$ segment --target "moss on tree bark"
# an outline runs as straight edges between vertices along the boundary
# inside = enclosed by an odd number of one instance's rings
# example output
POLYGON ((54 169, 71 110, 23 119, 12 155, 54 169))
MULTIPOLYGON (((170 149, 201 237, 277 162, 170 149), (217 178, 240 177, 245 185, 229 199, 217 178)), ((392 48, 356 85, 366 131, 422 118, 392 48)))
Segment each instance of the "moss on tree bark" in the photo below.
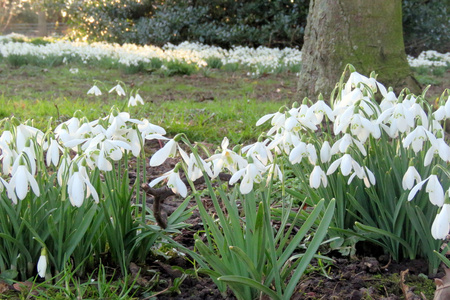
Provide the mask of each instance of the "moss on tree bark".
POLYGON ((299 91, 302 96, 315 97, 321 92, 327 99, 348 63, 353 64, 359 73, 369 75, 372 70, 379 74, 378 80, 387 86, 397 87, 407 87, 418 93, 420 88, 417 82, 413 77, 406 58, 403 39, 401 0, 311 0, 302 54, 303 63, 299 83, 299 91))

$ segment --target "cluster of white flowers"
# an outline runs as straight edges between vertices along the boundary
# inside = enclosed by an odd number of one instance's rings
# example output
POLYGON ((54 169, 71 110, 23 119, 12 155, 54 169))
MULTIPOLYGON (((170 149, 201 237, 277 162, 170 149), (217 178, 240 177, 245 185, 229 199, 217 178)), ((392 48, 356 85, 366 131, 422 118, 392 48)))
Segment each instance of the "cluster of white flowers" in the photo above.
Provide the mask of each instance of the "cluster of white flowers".
MULTIPOLYGON (((7 195, 15 204, 19 200, 23 200, 27 195, 30 187, 35 195, 39 196, 41 192, 36 178, 40 163, 45 161, 47 166, 56 168, 58 184, 66 190, 72 205, 79 207, 89 195, 98 203, 99 195, 90 181, 89 175, 91 170, 98 169, 105 172, 111 171, 113 167, 112 162, 121 160, 125 151, 137 157, 141 154, 142 140, 154 138, 154 135, 162 135, 166 133, 162 127, 152 124, 147 119, 140 120, 132 119, 128 112, 120 112, 114 108, 108 116, 94 121, 89 121, 85 118, 74 117, 60 124, 53 130, 49 129, 45 134, 39 129, 13 121, 8 123, 7 127, 0 137, 1 162, 2 166, 1 189, 6 188, 7 195)), ((142 98, 137 93, 129 98, 135 106, 137 102, 142 102, 142 98)), ((123 88, 118 84, 110 92, 116 91, 120 95, 124 95, 123 88)), ((102 93, 95 85, 89 92, 98 95, 102 93)))
MULTIPOLYGON (((234 47, 228 50, 193 42, 184 42, 178 45, 168 44, 161 48, 153 46, 139 46, 132 44, 121 45, 117 44, 58 41, 43 45, 13 42, 14 39, 20 38, 26 40, 26 37, 14 34, 0 37, 0 53, 4 58, 12 54, 19 55, 32 55, 44 57, 50 56, 79 57, 86 63, 92 60, 100 60, 105 57, 113 59, 124 65, 136 65, 140 62, 148 63, 153 57, 166 61, 182 61, 202 67, 207 66, 207 59, 212 57, 221 59, 223 64, 235 63, 252 68, 264 68, 265 71, 270 72, 281 67, 301 64, 301 51, 294 48, 286 48, 282 49, 262 47, 254 48, 239 46, 234 47)), ((411 66, 445 66, 450 63, 450 53, 442 54, 435 51, 425 51, 417 58, 407 57, 411 66)))
MULTIPOLYGON (((339 99, 330 107, 321 99, 309 106, 307 101, 284 111, 266 115, 258 120, 257 126, 270 120, 272 128, 263 135, 265 139, 237 150, 228 149, 229 141, 225 137, 220 151, 200 163, 195 157, 187 155, 177 144, 176 140, 171 140, 151 158, 150 164, 154 166, 162 164, 166 158, 175 156, 178 148, 185 163, 196 169, 190 174, 201 174, 202 169, 212 178, 217 177, 219 173, 225 171, 232 174, 229 184, 234 184, 241 178, 240 189, 242 194, 250 193, 256 184, 263 182, 264 178, 284 178, 274 157, 282 155, 286 155, 292 164, 309 163, 313 171, 309 174, 305 174, 311 188, 327 187, 329 176, 339 170, 342 175, 348 177, 347 181, 349 185, 357 176, 368 188, 376 184, 375 174, 363 163, 370 148, 369 137, 379 141, 384 134, 388 140, 399 140, 399 146, 418 155, 422 150, 424 154, 424 166, 429 166, 435 157, 445 167, 450 161, 450 147, 443 138, 445 134, 442 124, 450 117, 450 97, 443 99, 440 107, 432 113, 425 111, 422 100, 411 94, 397 97, 392 90, 388 90, 373 78, 369 78, 354 72, 341 90, 339 99), (324 137, 322 143, 317 137, 325 117, 333 135, 324 137), (375 100, 373 93, 381 93, 382 101, 378 104, 375 100)), ((442 208, 433 225, 432 232, 434 238, 439 239, 445 238, 450 228, 450 200, 446 203, 445 193, 437 175, 433 174, 423 180, 414 166, 410 166, 403 178, 403 190, 410 190, 408 200, 413 200, 419 190, 426 184, 426 191, 432 204, 442 208)), ((165 174, 164 178, 171 176, 177 177, 170 184, 173 191, 186 196, 186 185, 178 178, 178 165, 175 169, 165 174)), ((149 185, 153 186, 162 180, 157 178, 149 185)), ((198 177, 189 176, 192 181, 198 177)))

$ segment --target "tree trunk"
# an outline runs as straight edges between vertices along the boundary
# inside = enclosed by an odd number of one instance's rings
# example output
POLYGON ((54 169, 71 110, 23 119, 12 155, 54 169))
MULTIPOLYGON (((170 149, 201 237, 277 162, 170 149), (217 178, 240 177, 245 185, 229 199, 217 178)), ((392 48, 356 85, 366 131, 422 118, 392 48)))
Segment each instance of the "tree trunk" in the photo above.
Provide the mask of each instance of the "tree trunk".
POLYGON ((301 96, 315 97, 321 92, 327 100, 348 63, 352 64, 359 73, 368 76, 372 70, 379 74, 378 80, 387 86, 398 88, 407 87, 415 93, 420 93, 420 88, 417 82, 412 76, 411 70, 407 62, 403 40, 401 0, 311 0, 302 53, 302 69, 300 74, 299 89, 301 96))
POLYGON ((40 10, 38 13, 38 34, 40 37, 44 37, 47 36, 47 29, 46 14, 44 10, 40 10))

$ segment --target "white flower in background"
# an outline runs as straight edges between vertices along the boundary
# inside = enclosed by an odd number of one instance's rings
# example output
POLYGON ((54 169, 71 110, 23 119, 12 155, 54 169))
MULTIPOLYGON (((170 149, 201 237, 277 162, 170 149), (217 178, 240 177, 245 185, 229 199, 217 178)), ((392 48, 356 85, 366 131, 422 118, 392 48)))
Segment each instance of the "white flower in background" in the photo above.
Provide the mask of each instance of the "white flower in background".
POLYGON ((441 210, 436 216, 434 221, 432 225, 431 232, 434 239, 445 239, 447 236, 449 232, 450 228, 450 204, 444 204, 441 210))
POLYGON ((116 91, 116 93, 120 96, 126 96, 126 94, 124 90, 121 86, 122 85, 118 84, 112 88, 109 92, 110 93, 114 91, 116 91))
POLYGON ((324 141, 321 148, 320 153, 320 158, 322 163, 329 162, 331 158, 331 149, 330 145, 328 141, 324 141))
POLYGON ((420 175, 414 166, 409 166, 402 179, 402 186, 404 190, 410 190, 413 188, 414 184, 414 183, 418 183, 421 181, 421 177, 420 175))
POLYGON ((319 100, 313 104, 310 108, 310 109, 315 115, 317 122, 317 124, 322 122, 324 116, 326 115, 329 120, 333 122, 334 120, 334 114, 331 108, 322 100, 319 100))
POLYGON ((414 198, 418 191, 420 191, 425 183, 428 181, 428 183, 426 187, 426 191, 429 195, 429 199, 431 203, 440 207, 444 204, 444 192, 442 187, 437 176, 433 174, 429 176, 429 177, 422 181, 416 184, 411 190, 408 196, 408 201, 410 201, 414 198))
POLYGON ((298 144, 299 142, 300 144, 300 139, 297 132, 290 131, 284 130, 281 134, 277 134, 273 137, 273 141, 267 146, 271 151, 273 148, 276 153, 280 153, 283 151, 287 154, 289 154, 293 146, 298 144))
POLYGON ((370 135, 371 135, 376 139, 380 138, 381 134, 381 130, 377 124, 359 114, 354 114, 351 120, 350 125, 350 130, 352 134, 358 138, 361 143, 365 143, 365 142, 369 136, 370 135))
POLYGON ((12 173, 13 175, 9 183, 10 189, 15 190, 18 199, 23 200, 28 193, 28 189, 30 186, 36 196, 40 195, 39 187, 36 180, 32 174, 31 174, 26 166, 20 163, 15 170, 14 167, 12 173))
POLYGON ((47 263, 48 265, 47 258, 47 252, 45 248, 44 247, 41 251, 41 254, 38 261, 37 265, 37 269, 38 275, 42 278, 44 278, 46 274, 47 268, 47 263))
POLYGON ((340 139, 336 141, 333 145, 330 150, 330 154, 333 155, 340 152, 341 153, 346 153, 349 146, 353 144, 356 146, 362 155, 366 156, 367 154, 366 150, 363 145, 360 141, 354 138, 349 134, 347 133, 340 139))
POLYGON ((330 175, 334 173, 339 166, 342 174, 342 175, 346 176, 350 174, 353 169, 356 173, 361 174, 362 170, 361 166, 352 158, 350 154, 344 154, 342 157, 334 161, 329 167, 326 173, 326 175, 330 175))
POLYGON ((179 194, 183 197, 187 197, 187 188, 183 181, 181 179, 178 171, 174 171, 179 167, 175 167, 175 168, 165 173, 161 176, 151 181, 149 184, 150 187, 153 187, 158 183, 165 179, 167 179, 167 185, 175 194, 179 194))
POLYGON ((68 180, 67 189, 70 201, 73 206, 80 207, 83 203, 85 199, 91 195, 97 204, 99 202, 99 198, 97 192, 91 183, 85 167, 81 165, 73 165, 72 170, 73 172, 68 180))
POLYGON ((293 164, 300 163, 304 157, 308 158, 311 164, 315 164, 317 160, 317 155, 315 147, 311 144, 307 144, 303 142, 299 142, 292 150, 289 155, 289 161, 293 164))
POLYGON ((429 131, 423 126, 419 125, 403 139, 403 147, 405 148, 409 148, 407 147, 412 146, 413 151, 416 153, 422 150, 424 142, 429 139, 436 139, 436 137, 429 131))
POLYGON ((261 161, 261 162, 265 165, 269 164, 267 163, 273 161, 273 156, 271 152, 266 145, 269 140, 265 140, 264 142, 257 142, 253 144, 245 146, 242 149, 242 153, 246 153, 247 151, 247 155, 257 159, 261 161))
POLYGON ((450 148, 449 146, 443 138, 438 138, 440 139, 432 139, 431 142, 431 146, 426 153, 424 160, 424 166, 426 166, 430 165, 434 156, 437 155, 445 162, 449 162, 450 160, 450 148))
POLYGON ((379 116, 377 120, 377 124, 384 123, 389 123, 392 131, 396 132, 397 130, 402 133, 407 131, 414 127, 415 123, 414 115, 406 105, 406 101, 394 104, 389 108, 383 111, 379 116))
POLYGON ((178 144, 177 143, 174 139, 170 139, 163 147, 153 154, 150 160, 150 166, 158 166, 164 163, 167 159, 168 158, 173 158, 176 156, 178 144))
POLYGON ((228 150, 229 140, 225 136, 221 144, 222 152, 218 154, 214 154, 205 161, 213 163, 213 178, 217 177, 222 170, 226 167, 233 175, 238 169, 242 169, 246 167, 248 163, 245 159, 235 152, 229 149, 228 150))
POLYGON ((62 151, 62 149, 59 145, 57 141, 55 139, 51 138, 50 141, 50 145, 45 145, 48 147, 44 147, 44 150, 47 150, 46 156, 46 160, 47 166, 51 166, 49 165, 52 164, 55 166, 58 166, 59 162, 60 155, 60 151, 62 151))
POLYGON ((249 163, 246 167, 235 172, 229 181, 229 184, 232 185, 238 181, 242 176, 242 180, 240 184, 240 192, 243 194, 247 194, 251 192, 253 188, 254 183, 260 183, 263 178, 263 174, 266 170, 262 163, 257 160, 256 159, 253 163, 249 163))
POLYGON ((313 170, 310 175, 309 179, 309 183, 310 187, 317 189, 319 188, 322 183, 323 187, 327 187, 327 183, 328 183, 326 174, 325 173, 320 166, 315 166, 313 170))
POLYGON ((349 177, 347 184, 350 185, 352 181, 355 177, 357 177, 362 180, 367 188, 372 187, 370 186, 375 185, 376 181, 376 179, 372 171, 365 166, 362 168, 356 168, 354 173, 349 177))
POLYGON ((166 133, 165 129, 157 125, 155 125, 151 123, 146 119, 144 119, 141 124, 138 124, 138 129, 141 133, 143 138, 150 139, 146 137, 152 134, 165 135, 166 133))
POLYGON ((144 105, 144 104, 143 100, 139 94, 135 94, 137 95, 135 97, 131 95, 129 100, 128 103, 128 107, 135 106, 137 106, 139 104, 144 105))
POLYGON ((79 71, 79 69, 77 68, 71 68, 70 67, 69 72, 73 74, 77 74, 79 71))
POLYGON ((93 95, 98 96, 102 95, 102 93, 100 89, 95 85, 92 87, 91 87, 87 93, 88 95, 91 94, 95 94, 93 95))
POLYGON ((1 152, 0 159, 2 163, 2 170, 3 174, 10 174, 14 162, 17 157, 17 153, 14 149, 13 151, 8 144, 1 140, 0 141, 0 148, 1 152))
POLYGON ((282 182, 284 178, 283 173, 280 168, 278 164, 275 164, 273 163, 266 166, 265 169, 267 172, 267 184, 269 184, 271 179, 277 179, 277 178, 282 182))
POLYGON ((203 176, 202 168, 205 172, 206 172, 208 176, 212 178, 213 174, 211 170, 211 162, 207 162, 200 157, 196 158, 194 154, 192 153, 191 152, 189 156, 182 148, 179 148, 180 153, 187 166, 187 176, 190 180, 194 181, 203 176), (199 167, 198 162, 200 160, 201 168, 199 167))

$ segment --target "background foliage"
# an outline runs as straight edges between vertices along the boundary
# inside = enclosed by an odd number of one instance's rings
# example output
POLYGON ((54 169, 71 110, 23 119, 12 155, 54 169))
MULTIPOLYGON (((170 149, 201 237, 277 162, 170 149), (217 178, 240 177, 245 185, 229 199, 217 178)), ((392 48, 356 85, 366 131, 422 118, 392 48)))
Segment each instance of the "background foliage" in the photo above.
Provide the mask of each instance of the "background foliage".
MULTIPOLYGON (((103 40, 111 42, 163 45, 167 43, 178 43, 184 41, 194 41, 226 47, 237 45, 280 47, 302 46, 309 4, 308 0, 239 1, 229 0, 193 0, 187 1, 175 0, 159 1, 143 0, 139 1, 133 0, 101 1, 79 0, 65 7, 67 15, 75 30, 74 37, 87 37, 91 40, 103 40)), ((403 0, 403 19, 405 43, 408 54, 417 54, 424 50, 431 49, 446 53, 450 47, 450 18, 449 13, 450 1, 426 0, 403 0)))
MULTIPOLYGON (((82 38, 92 41, 104 41, 122 43, 150 44, 161 46, 168 43, 177 44, 184 41, 195 41, 227 48, 236 45, 279 47, 302 47, 303 37, 310 0, 251 0, 247 1, 223 0, 118 0, 111 1, 77 0, 70 1, 56 0, 35 0, 18 5, 24 0, 5 1, 6 8, 14 6, 15 10, 5 9, 0 15, 0 23, 4 24, 8 15, 16 15, 12 22, 25 23, 36 23, 36 15, 29 10, 45 7, 48 21, 67 21, 73 29, 71 34, 72 38, 82 38), (55 12, 63 12, 60 16, 55 12)), ((422 51, 431 49, 441 52, 448 52, 450 48, 450 0, 402 0, 403 10, 403 26, 406 50, 408 54, 417 55, 422 51)))

